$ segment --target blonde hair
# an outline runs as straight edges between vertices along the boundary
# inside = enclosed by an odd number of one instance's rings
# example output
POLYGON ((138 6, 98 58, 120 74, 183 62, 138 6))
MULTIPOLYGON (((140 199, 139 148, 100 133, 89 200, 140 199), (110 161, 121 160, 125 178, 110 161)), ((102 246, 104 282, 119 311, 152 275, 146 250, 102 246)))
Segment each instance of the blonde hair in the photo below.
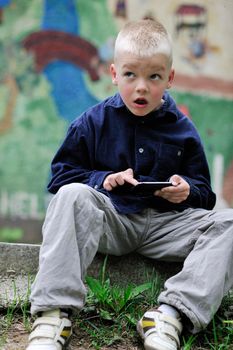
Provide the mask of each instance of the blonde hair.
POLYGON ((134 54, 140 57, 150 57, 157 53, 161 53, 167 56, 172 65, 172 46, 171 39, 168 33, 165 28, 161 23, 156 20, 148 19, 142 20, 129 22, 121 29, 116 39, 115 44, 115 51, 114 58, 115 60, 120 52, 126 52, 134 54))

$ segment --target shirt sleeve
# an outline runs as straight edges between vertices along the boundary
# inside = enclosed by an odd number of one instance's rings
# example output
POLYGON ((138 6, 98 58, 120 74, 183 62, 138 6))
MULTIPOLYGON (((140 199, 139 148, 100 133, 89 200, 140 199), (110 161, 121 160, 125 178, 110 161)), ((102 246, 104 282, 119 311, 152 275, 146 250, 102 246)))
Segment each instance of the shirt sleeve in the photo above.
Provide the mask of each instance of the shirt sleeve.
POLYGON ((190 194, 185 203, 189 206, 195 208, 203 208, 209 210, 213 209, 216 202, 216 194, 212 191, 211 184, 209 168, 205 153, 204 148, 199 135, 196 130, 195 136, 190 143, 191 143, 188 148, 188 152, 186 152, 186 156, 183 163, 183 167, 180 176, 186 180, 190 186, 190 194))
POLYGON ((64 141, 57 152, 51 164, 51 179, 47 187, 48 191, 54 194, 59 190, 59 188, 67 184, 74 183, 81 183, 86 184, 96 189, 100 188, 106 176, 112 172, 108 171, 99 171, 95 169, 95 163, 92 155, 95 155, 94 146, 95 140, 94 133, 84 127, 82 122, 82 118, 81 116, 77 122, 72 123, 68 130, 67 134, 64 141))

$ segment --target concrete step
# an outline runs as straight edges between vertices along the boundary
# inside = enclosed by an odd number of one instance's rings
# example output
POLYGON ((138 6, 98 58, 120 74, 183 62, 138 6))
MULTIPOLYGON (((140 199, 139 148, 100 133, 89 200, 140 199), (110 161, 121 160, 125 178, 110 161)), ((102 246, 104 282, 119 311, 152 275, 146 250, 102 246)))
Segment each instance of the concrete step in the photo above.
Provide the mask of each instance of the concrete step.
MULTIPOLYGON (((40 245, 28 244, 0 243, 0 308, 26 299, 30 291, 30 287, 38 269, 39 253, 40 245)), ((178 263, 168 263, 151 260, 143 257, 137 254, 131 254, 120 257, 112 256, 108 256, 106 271, 107 276, 111 279, 111 282, 120 285, 125 285, 131 283, 138 284, 146 282, 153 276, 157 274, 159 278, 164 279, 177 272, 182 268, 182 265, 178 263)), ((104 262, 105 256, 97 254, 89 268, 87 274, 97 278, 99 275, 104 262)))

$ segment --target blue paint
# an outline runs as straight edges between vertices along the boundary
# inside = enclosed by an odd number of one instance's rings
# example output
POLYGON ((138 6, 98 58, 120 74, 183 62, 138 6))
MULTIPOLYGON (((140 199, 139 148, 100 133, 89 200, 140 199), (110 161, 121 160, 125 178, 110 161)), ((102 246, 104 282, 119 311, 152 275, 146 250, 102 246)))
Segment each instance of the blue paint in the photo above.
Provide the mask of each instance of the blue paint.
POLYGON ((11 2, 11 0, 0 0, 0 8, 2 8, 8 6, 11 2))
POLYGON ((96 98, 91 96, 86 87, 85 84, 82 71, 72 64, 66 62, 60 61, 55 61, 55 62, 48 64, 44 71, 47 77, 51 84, 52 88, 51 94, 54 98, 59 114, 64 118, 70 122, 81 113, 89 107, 97 102, 96 98))
MULTIPOLYGON (((98 101, 88 90, 85 83, 82 70, 78 67, 68 62, 58 60, 49 64, 45 67, 44 72, 51 85, 52 89, 51 93, 55 102, 60 116, 70 122, 71 121, 89 107, 98 102, 98 101)), ((73 34, 78 35, 79 31, 79 20, 73 0, 45 0, 44 7, 44 13, 41 27, 45 30, 58 30, 73 34)))
POLYGON ((48 30, 53 29, 69 33, 76 34, 79 32, 79 24, 75 6, 73 0, 45 0, 44 5, 44 16, 42 20, 42 28, 48 30))

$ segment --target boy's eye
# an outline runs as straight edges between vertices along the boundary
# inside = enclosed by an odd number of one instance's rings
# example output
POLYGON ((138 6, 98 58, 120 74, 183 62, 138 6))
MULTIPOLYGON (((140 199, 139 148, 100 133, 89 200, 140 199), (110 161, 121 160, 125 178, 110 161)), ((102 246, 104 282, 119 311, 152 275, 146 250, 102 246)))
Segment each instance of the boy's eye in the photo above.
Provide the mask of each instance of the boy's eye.
POLYGON ((161 79, 161 76, 158 74, 153 74, 149 77, 153 80, 157 80, 161 79))
POLYGON ((127 71, 129 72, 125 72, 124 75, 126 77, 134 77, 135 76, 133 72, 127 71))

